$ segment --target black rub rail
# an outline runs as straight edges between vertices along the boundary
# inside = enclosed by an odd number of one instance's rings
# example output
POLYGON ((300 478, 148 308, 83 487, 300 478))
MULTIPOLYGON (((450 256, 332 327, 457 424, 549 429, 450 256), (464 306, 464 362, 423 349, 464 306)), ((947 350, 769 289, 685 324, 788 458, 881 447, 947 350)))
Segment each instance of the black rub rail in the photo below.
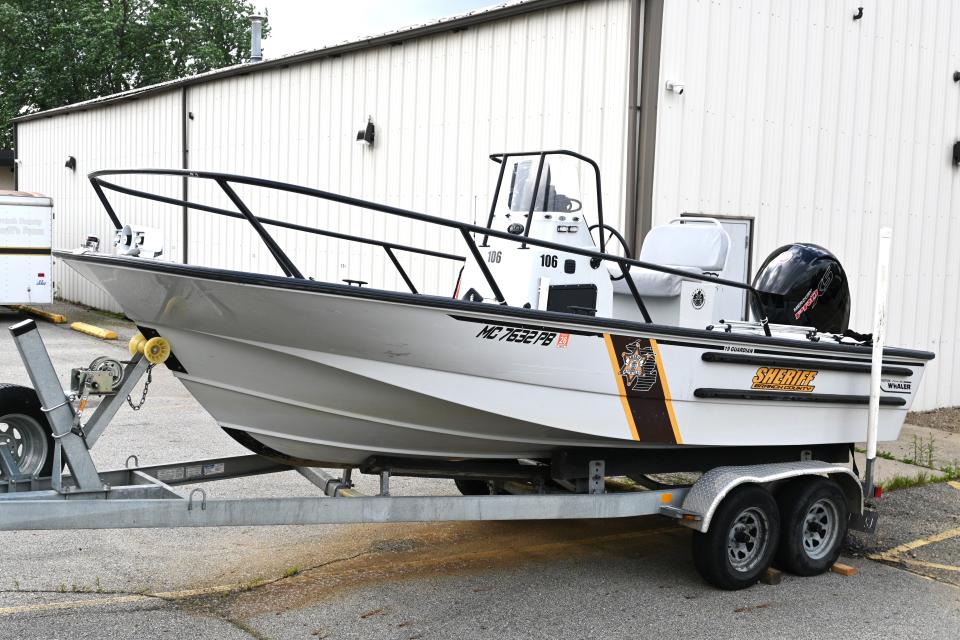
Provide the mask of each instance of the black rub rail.
MULTIPOLYGON (((789 392, 758 390, 748 390, 713 388, 697 388, 694 392, 695 397, 705 399, 719 399, 761 401, 780 401, 808 403, 842 404, 855 405, 869 405, 870 396, 864 395, 833 394, 802 392, 789 392)), ((904 397, 882 396, 879 399, 881 406, 904 406, 907 402, 904 397)))
MULTIPOLYGON (((836 371, 870 374, 872 370, 870 364, 816 359, 798 359, 769 356, 734 353, 723 353, 707 352, 702 354, 701 358, 704 362, 717 363, 740 364, 752 366, 781 367, 807 367, 821 370, 836 371)), ((910 377, 913 373, 910 368, 884 365, 881 371, 882 375, 910 377)))
MULTIPOLYGON (((498 303, 506 305, 505 297, 483 258, 471 233, 483 235, 485 244, 488 237, 574 254, 617 264, 645 322, 653 323, 632 277, 626 277, 631 267, 635 267, 745 290, 751 294, 754 302, 759 302, 759 292, 747 284, 714 276, 702 275, 604 252, 605 243, 599 180, 599 168, 594 161, 574 152, 562 150, 494 154, 490 157, 501 164, 494 203, 495 208, 508 158, 522 156, 539 156, 538 178, 542 173, 545 157, 552 155, 564 155, 586 161, 595 171, 597 184, 598 220, 601 250, 597 251, 529 237, 539 180, 536 184, 523 235, 517 235, 492 229, 493 207, 486 227, 430 215, 327 191, 272 180, 226 173, 171 169, 135 169, 94 171, 87 176, 115 228, 119 230, 123 227, 116 212, 106 196, 105 190, 181 207, 245 220, 253 227, 287 277, 302 279, 306 278, 264 227, 271 226, 382 247, 412 293, 419 293, 397 259, 394 250, 464 262, 463 256, 368 238, 256 216, 231 186, 239 184, 307 196, 458 230, 479 267, 498 303), (124 175, 173 176, 208 180, 216 183, 239 211, 235 211, 135 189, 104 180, 104 176, 120 176, 124 175)), ((766 336, 772 335, 766 317, 759 319, 766 336)))

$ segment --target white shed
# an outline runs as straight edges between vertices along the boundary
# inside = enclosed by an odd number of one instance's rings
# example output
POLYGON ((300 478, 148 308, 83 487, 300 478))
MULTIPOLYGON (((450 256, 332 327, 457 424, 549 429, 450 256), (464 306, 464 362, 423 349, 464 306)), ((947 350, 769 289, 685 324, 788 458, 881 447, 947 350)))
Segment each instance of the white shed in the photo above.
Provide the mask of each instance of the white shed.
MULTIPOLYGON (((185 168, 247 174, 311 186, 468 221, 483 220, 495 175, 490 152, 566 147, 592 157, 601 165, 606 218, 637 244, 648 229, 685 213, 744 219, 754 269, 775 247, 794 241, 816 242, 832 250, 846 267, 854 296, 852 328, 869 331, 877 232, 885 224, 895 229, 889 341, 936 352, 915 408, 960 405, 960 345, 960 156, 960 13, 952 0, 922 2, 742 0, 527 0, 305 53, 226 69, 17 118, 18 188, 51 195, 58 211, 55 247, 73 248, 91 233, 108 239, 113 231, 84 176, 104 168, 185 168), (358 145, 354 137, 370 118, 376 127, 375 145, 358 145)), ((274 273, 271 257, 250 232, 219 217, 160 206, 123 215, 164 230, 167 259, 274 273)), ((386 287, 402 286, 383 254, 329 239, 311 242, 277 233, 277 240, 318 278, 356 277, 386 287)), ((445 250, 454 248, 457 238, 367 215, 347 216, 313 203, 253 198, 250 202, 273 217, 332 226, 445 250)), ((56 282, 61 297, 112 310, 113 301, 74 274, 57 267, 56 282)), ((454 270, 412 260, 406 265, 422 291, 449 293, 454 270)), ((152 186, 198 202, 215 196, 173 179, 152 186)))

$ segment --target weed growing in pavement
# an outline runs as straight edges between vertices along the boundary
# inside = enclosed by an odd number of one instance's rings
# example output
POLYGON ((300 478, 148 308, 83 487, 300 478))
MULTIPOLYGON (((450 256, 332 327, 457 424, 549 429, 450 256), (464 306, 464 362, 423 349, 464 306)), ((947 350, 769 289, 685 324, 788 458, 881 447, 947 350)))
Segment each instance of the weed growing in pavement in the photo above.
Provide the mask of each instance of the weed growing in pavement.
MULTIPOLYGON (((876 453, 876 457, 894 461, 902 461, 906 462, 907 458, 899 459, 891 452, 878 449, 876 453)), ((854 450, 856 453, 866 454, 866 450, 859 447, 855 447, 854 450)))
POLYGON ((952 464, 940 468, 939 471, 942 475, 929 475, 924 472, 919 473, 916 477, 904 476, 896 476, 881 485, 885 492, 894 491, 899 489, 957 480, 960 480, 960 460, 955 460, 952 464))
POLYGON ((951 464, 941 467, 941 471, 945 474, 947 480, 956 480, 960 479, 960 460, 955 459, 951 464))
POLYGON ((299 574, 302 570, 300 566, 295 565, 286 570, 283 577, 288 578, 293 577, 299 574))
POLYGON ((242 592, 250 591, 271 581, 262 578, 255 578, 247 582, 242 585, 239 590, 242 592))
POLYGON ((934 469, 934 459, 936 448, 935 439, 932 433, 928 439, 914 435, 912 440, 913 450, 913 454, 912 458, 905 458, 901 460, 907 463, 934 469))
POLYGON ((884 492, 889 492, 912 487, 923 486, 931 483, 932 479, 926 472, 920 472, 916 477, 898 475, 888 480, 881 485, 884 492))

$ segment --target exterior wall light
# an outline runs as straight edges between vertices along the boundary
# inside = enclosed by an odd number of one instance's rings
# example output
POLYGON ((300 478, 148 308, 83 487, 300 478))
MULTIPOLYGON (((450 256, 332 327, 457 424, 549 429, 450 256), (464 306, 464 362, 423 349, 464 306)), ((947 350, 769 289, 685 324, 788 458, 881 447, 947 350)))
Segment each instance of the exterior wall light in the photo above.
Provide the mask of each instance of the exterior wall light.
POLYGON ((375 127, 371 116, 369 116, 366 126, 358 131, 356 137, 356 142, 368 146, 373 146, 375 139, 375 127))

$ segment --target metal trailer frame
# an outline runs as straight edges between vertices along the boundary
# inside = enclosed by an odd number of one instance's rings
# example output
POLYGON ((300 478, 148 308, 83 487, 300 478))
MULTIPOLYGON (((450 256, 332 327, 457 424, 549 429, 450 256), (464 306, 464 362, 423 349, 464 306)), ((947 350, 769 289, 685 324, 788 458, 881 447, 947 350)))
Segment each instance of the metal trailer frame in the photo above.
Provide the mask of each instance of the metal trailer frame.
POLYGON ((26 320, 10 327, 17 349, 37 393, 54 437, 54 463, 51 477, 23 476, 6 447, 0 447, 0 530, 93 529, 452 521, 617 518, 659 514, 671 517, 698 531, 705 532, 718 505, 728 493, 743 483, 767 484, 806 475, 828 476, 836 480, 846 496, 853 528, 872 530, 876 514, 864 509, 862 488, 858 477, 847 467, 813 460, 712 469, 691 487, 606 493, 603 460, 590 460, 585 493, 538 493, 523 485, 507 486, 520 495, 390 497, 390 469, 380 471, 380 494, 366 497, 353 490, 348 468, 339 479, 317 469, 285 465, 257 454, 144 466, 132 455, 127 460, 136 466, 110 471, 98 471, 89 451, 150 365, 140 353, 124 364, 122 378, 112 395, 106 395, 84 426, 77 424, 73 398, 62 389, 34 320, 26 320), (173 487, 190 486, 211 481, 287 471, 295 469, 323 492, 324 497, 209 499, 204 489, 195 487, 184 496, 173 487), (62 475, 61 455, 70 472, 62 475))

